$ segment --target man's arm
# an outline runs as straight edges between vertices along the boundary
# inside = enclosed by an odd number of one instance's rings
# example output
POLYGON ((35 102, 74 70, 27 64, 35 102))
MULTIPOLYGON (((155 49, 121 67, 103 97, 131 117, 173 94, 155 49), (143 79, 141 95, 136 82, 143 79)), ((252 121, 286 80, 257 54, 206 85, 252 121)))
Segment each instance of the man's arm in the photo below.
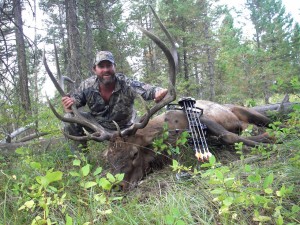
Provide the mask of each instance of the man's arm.
POLYGON ((136 93, 140 95, 146 100, 154 100, 156 103, 160 101, 164 98, 168 91, 167 89, 154 86, 135 80, 134 80, 123 75, 120 76, 124 76, 120 78, 126 79, 125 80, 127 84, 130 84, 130 86, 136 93))

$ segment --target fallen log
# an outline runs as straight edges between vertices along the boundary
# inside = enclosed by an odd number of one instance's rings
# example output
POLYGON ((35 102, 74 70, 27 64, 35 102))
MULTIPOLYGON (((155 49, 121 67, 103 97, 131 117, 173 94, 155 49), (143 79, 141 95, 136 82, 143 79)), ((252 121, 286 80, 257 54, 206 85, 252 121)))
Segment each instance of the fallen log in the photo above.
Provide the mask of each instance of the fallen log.
POLYGON ((14 154, 16 149, 22 147, 26 147, 34 149, 35 153, 42 152, 46 151, 50 145, 57 144, 61 144, 65 143, 65 138, 63 137, 59 137, 55 138, 43 139, 38 140, 30 141, 15 143, 4 143, 0 144, 0 156, 7 156, 13 154, 14 154))
POLYGON ((296 105, 300 105, 300 103, 284 102, 282 103, 270 104, 258 106, 253 107, 251 108, 258 112, 264 115, 268 116, 268 112, 272 111, 276 111, 281 114, 287 114, 293 111, 293 106, 296 105))

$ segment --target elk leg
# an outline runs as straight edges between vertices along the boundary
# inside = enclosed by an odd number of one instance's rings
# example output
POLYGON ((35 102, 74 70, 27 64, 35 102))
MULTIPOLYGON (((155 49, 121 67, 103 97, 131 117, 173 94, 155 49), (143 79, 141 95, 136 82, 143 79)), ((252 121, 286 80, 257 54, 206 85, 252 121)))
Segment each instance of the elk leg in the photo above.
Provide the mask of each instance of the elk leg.
POLYGON ((256 146, 260 144, 258 141, 249 139, 245 137, 238 136, 237 134, 227 131, 223 126, 211 120, 204 116, 203 116, 201 120, 202 123, 206 125, 209 132, 210 133, 216 136, 222 141, 227 144, 232 144, 241 142, 248 146, 256 146))
POLYGON ((251 123, 260 126, 265 126, 271 123, 271 120, 265 116, 255 111, 255 110, 239 106, 232 106, 234 107, 229 107, 232 112, 238 117, 238 119, 247 123, 251 123))
POLYGON ((272 137, 266 132, 260 135, 248 137, 246 137, 250 140, 252 140, 256 142, 267 143, 274 143, 276 141, 275 138, 272 137))

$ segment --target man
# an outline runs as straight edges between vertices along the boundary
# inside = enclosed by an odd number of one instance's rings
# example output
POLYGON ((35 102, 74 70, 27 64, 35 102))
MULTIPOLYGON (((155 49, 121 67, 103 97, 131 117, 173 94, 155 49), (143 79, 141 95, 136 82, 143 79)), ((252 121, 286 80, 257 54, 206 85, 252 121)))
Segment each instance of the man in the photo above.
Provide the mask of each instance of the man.
MULTIPOLYGON (((135 112, 133 106, 135 97, 139 94, 146 100, 155 100, 156 103, 162 100, 167 93, 167 90, 127 78, 126 76, 120 73, 116 73, 116 66, 114 58, 111 52, 105 51, 101 51, 96 54, 93 69, 93 71, 96 76, 92 76, 81 83, 79 87, 71 97, 66 96, 62 98, 62 103, 65 111, 71 115, 71 105, 76 104, 77 108, 87 105, 91 111, 87 113, 83 113, 84 117, 93 118, 105 128, 112 130, 116 130, 116 127, 112 121, 115 121, 119 126, 122 129, 129 127, 133 122, 135 118, 135 112)), ((71 135, 78 136, 85 135, 82 126, 77 124, 66 124, 65 131, 71 135)), ((77 142, 75 145, 81 144, 84 149, 86 146, 86 142, 77 142)))

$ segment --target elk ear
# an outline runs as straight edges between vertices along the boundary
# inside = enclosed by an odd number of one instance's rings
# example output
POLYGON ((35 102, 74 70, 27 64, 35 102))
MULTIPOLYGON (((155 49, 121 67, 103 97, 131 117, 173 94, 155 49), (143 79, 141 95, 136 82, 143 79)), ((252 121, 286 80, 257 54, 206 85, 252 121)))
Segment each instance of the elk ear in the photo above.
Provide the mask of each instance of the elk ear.
POLYGON ((133 160, 137 158, 139 153, 139 152, 138 148, 134 147, 133 148, 130 152, 130 156, 133 160))

